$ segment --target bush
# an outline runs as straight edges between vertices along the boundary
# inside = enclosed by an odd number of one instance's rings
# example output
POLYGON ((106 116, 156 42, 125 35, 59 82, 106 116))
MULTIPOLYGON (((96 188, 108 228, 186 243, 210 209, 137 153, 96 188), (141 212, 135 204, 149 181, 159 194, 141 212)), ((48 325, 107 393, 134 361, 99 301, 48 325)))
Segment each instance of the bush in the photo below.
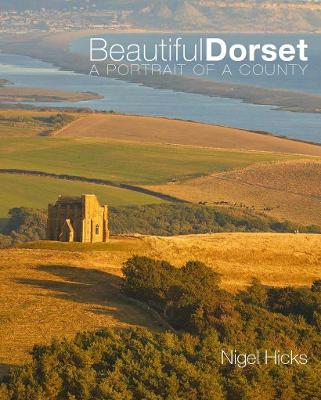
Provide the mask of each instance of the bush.
POLYGON ((46 117, 34 117, 35 120, 39 121, 48 125, 54 128, 59 128, 73 121, 74 117, 71 115, 66 114, 62 113, 57 114, 46 117))

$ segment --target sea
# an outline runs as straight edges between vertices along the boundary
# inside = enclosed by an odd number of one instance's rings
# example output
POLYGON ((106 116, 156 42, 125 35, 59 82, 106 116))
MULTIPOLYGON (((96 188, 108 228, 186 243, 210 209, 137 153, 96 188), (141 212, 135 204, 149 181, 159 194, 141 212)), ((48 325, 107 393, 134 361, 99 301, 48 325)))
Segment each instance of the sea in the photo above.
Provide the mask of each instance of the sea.
MULTIPOLYGON (((38 106, 71 107, 88 107, 98 110, 112 111, 131 114, 159 116, 241 128, 246 129, 269 132, 276 135, 313 142, 321 143, 321 114, 283 111, 273 106, 260 105, 245 103, 240 100, 207 96, 146 87, 141 85, 107 77, 91 76, 63 70, 43 61, 20 55, 0 53, 0 78, 7 79, 18 86, 62 89, 68 91, 86 91, 95 92, 103 96, 103 99, 93 100, 75 103, 69 102, 31 103, 38 106)), ((220 75, 223 63, 217 63, 216 68, 205 78, 225 82, 254 85, 258 87, 280 88, 298 92, 321 94, 321 35, 257 35, 209 34, 205 36, 224 38, 227 44, 240 43, 246 46, 251 43, 274 43, 278 45, 285 43, 295 43, 303 37, 308 44, 309 63, 304 76, 300 73, 284 75, 269 74, 244 76, 237 73, 237 65, 231 64, 235 69, 232 75, 220 75)), ((123 44, 138 43, 152 46, 162 38, 177 37, 177 34, 141 33, 130 34, 126 33, 114 33, 103 36, 106 40, 123 44)), ((70 45, 71 51, 89 55, 89 37, 83 37, 76 40, 70 45)), ((199 34, 183 35, 184 41, 193 43, 199 39, 199 34)), ((188 67, 184 72, 187 76, 193 73, 188 67)))

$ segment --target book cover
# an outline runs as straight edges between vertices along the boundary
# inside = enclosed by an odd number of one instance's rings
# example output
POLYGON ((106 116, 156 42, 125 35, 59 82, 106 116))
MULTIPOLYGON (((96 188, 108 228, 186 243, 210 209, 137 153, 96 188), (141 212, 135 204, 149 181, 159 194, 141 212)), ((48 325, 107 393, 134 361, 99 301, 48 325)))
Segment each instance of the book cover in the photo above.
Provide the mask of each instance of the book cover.
POLYGON ((0 0, 0 400, 316 400, 321 398, 321 45, 321 3, 317 0, 163 0, 0 0))

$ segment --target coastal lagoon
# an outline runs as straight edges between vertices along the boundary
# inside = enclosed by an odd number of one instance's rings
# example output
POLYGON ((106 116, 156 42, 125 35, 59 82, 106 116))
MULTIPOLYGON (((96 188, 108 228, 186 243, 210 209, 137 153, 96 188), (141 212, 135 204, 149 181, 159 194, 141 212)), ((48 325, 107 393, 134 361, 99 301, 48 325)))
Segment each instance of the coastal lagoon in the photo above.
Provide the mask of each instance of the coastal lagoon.
MULTIPOLYGON (((160 116, 242 128, 258 131, 264 131, 297 139, 321 143, 321 114, 292 112, 279 110, 271 106, 256 105, 244 103, 239 100, 222 98, 150 88, 142 85, 104 77, 96 77, 60 70, 48 63, 24 56, 0 53, 0 78, 7 79, 18 86, 61 89, 67 91, 86 91, 95 92, 103 96, 103 99, 74 103, 69 102, 49 103, 33 103, 31 104, 42 106, 75 107, 90 107, 94 109, 119 112, 132 114, 160 116)), ((306 81, 295 84, 300 86, 302 91, 311 92, 317 92, 319 87, 319 81, 316 80, 314 85, 306 81)), ((299 90, 299 86, 290 88, 299 90)))
MULTIPOLYGON (((213 62, 213 66, 203 78, 229 83, 236 83, 271 88, 284 89, 309 93, 321 94, 320 68, 321 62, 321 34, 315 34, 234 34, 210 33, 206 34, 188 33, 111 33, 97 36, 99 38, 103 38, 109 46, 116 43, 126 47, 134 43, 146 50, 146 55, 150 60, 155 54, 155 44, 159 44, 163 40, 167 47, 169 42, 173 45, 176 39, 180 38, 180 45, 186 46, 184 54, 180 52, 176 62, 173 48, 170 55, 174 60, 169 62, 165 60, 158 54, 157 62, 163 66, 167 65, 174 70, 174 64, 185 64, 182 75, 193 76, 193 65, 200 63, 205 65, 210 62, 198 60, 201 56, 205 58, 206 48, 206 38, 217 38, 225 42, 228 50, 236 42, 247 49, 256 42, 262 46, 266 43, 270 43, 279 48, 286 43, 296 48, 299 41, 303 40, 307 47, 305 52, 309 62, 301 62, 297 56, 290 62, 283 62, 278 59, 274 62, 263 62, 259 52, 255 54, 255 61, 251 62, 245 60, 238 62, 232 61, 228 55, 221 61, 213 62), (184 55, 190 59, 197 54, 197 62, 185 62, 184 55), (230 67, 232 73, 222 73, 226 64, 230 67), (245 63, 250 67, 244 69, 241 75, 240 66, 245 63), (203 44, 202 52, 196 50, 200 48, 200 39, 203 44)), ((70 46, 71 51, 90 57, 90 37, 82 37, 72 42, 70 46)), ((165 58, 169 55, 169 51, 164 51, 165 58)), ((218 46, 213 51, 217 53, 220 47, 218 46)), ((97 56, 103 56, 98 51, 97 56)), ((239 55, 241 51, 235 51, 239 55)), ((196 72, 201 70, 196 68, 196 72)))

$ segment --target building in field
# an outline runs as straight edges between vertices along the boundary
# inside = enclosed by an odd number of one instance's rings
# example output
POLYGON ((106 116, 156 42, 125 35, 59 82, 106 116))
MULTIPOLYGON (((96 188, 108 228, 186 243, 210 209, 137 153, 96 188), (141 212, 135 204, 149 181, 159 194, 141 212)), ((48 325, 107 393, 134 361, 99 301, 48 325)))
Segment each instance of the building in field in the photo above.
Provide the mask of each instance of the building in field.
POLYGON ((86 194, 78 197, 59 196, 55 204, 49 204, 48 209, 47 236, 48 240, 67 242, 81 242, 88 243, 107 242, 109 238, 108 219, 108 207, 100 205, 96 196, 91 194, 86 194))

